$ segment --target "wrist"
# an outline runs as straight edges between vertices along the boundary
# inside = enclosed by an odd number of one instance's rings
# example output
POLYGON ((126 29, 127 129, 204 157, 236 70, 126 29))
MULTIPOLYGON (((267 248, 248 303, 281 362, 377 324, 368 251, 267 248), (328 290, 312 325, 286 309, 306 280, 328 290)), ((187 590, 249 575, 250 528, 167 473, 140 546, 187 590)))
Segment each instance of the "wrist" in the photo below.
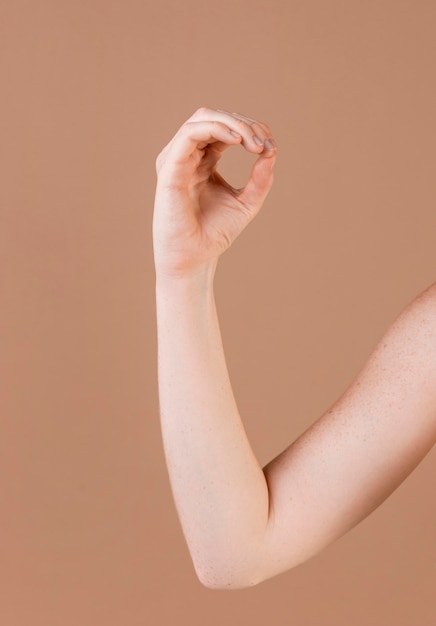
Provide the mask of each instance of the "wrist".
POLYGON ((156 272, 156 306, 158 325, 165 329, 172 334, 180 331, 180 326, 187 323, 192 324, 196 331, 201 333, 201 329, 206 332, 203 324, 209 320, 214 308, 213 271, 210 269, 201 271, 175 275, 156 272))
POLYGON ((180 287, 183 288, 187 287, 202 288, 206 289, 213 288, 213 284, 217 263, 217 259, 215 261, 191 271, 176 272, 160 271, 156 268, 156 288, 163 289, 169 288, 171 289, 180 287))

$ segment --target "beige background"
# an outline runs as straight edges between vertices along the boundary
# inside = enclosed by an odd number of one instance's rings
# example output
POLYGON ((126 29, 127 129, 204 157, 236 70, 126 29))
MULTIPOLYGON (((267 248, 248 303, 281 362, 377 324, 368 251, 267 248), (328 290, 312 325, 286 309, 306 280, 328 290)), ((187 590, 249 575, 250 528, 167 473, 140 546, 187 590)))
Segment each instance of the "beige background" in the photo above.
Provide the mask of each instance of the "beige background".
MULTIPOLYGON (((197 580, 176 514, 163 455, 158 412, 154 272, 151 233, 156 156, 186 118, 201 105, 238 112, 268 122, 279 146, 275 182, 262 211, 218 262, 215 291, 223 339, 235 396, 254 450, 263 467, 326 410, 352 380, 387 327, 409 301, 435 280, 435 215, 436 4, 430 0, 313 1, 289 0, 161 0, 154 5, 146 0, 4 0, 0 4, 1 141, 0 232, 1 337, 0 540, 0 623, 9 626, 267 625, 282 626, 431 626, 436 622, 435 449, 380 508, 341 539, 303 565, 247 590, 221 591, 206 590, 197 580)), ((254 158, 238 147, 224 155, 221 171, 234 184, 242 187, 254 158)))

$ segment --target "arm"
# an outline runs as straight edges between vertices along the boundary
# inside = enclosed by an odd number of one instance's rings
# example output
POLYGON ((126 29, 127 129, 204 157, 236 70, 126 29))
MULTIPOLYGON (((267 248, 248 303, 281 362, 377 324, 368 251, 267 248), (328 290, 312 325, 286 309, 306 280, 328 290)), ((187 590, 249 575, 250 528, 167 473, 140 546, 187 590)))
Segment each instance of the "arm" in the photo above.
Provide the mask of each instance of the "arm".
POLYGON ((218 257, 258 211, 272 183, 271 165, 274 161, 276 150, 263 146, 263 140, 271 136, 268 128, 258 123, 252 129, 251 120, 239 119, 223 112, 201 109, 192 116, 158 157, 156 166, 158 174, 153 227, 156 274, 156 295, 158 338, 158 373, 161 428, 168 471, 176 506, 197 574, 204 585, 214 588, 243 584, 253 576, 253 555, 263 538, 268 516, 268 492, 265 477, 248 442, 232 392, 223 351, 213 292, 213 279, 218 257), (243 192, 231 189, 214 168, 223 150, 240 143, 250 152, 261 154, 254 167, 251 179, 243 192), (262 138, 260 145, 254 138, 254 132, 262 138), (241 134, 231 135, 229 128, 241 134))
POLYGON ((343 394, 295 441, 263 468, 269 489, 270 513, 262 545, 260 582, 306 561, 355 526, 383 502, 415 468, 436 442, 436 283, 433 283, 406 306, 382 336, 361 370, 343 394))
POLYGON ((198 577, 205 586, 215 588, 245 584, 261 574, 254 570, 256 552, 263 542, 268 518, 268 490, 264 474, 249 444, 233 395, 224 357, 213 292, 213 277, 211 271, 191 278, 172 280, 158 279, 156 287, 158 330, 158 370, 161 426, 168 471, 178 513, 198 577))
MULTIPOLYGON (((201 162, 188 140, 201 146, 207 129, 199 120, 173 139, 160 156, 161 175, 155 202, 155 239, 159 396, 164 449, 175 503, 198 577, 209 588, 243 588, 261 582, 307 560, 358 523, 391 494, 433 446, 436 438, 436 282, 408 305, 383 336, 360 373, 346 391, 309 429, 262 469, 250 448, 234 399, 226 367, 213 294, 213 278, 222 241, 209 239, 203 249, 204 233, 192 243, 187 234, 197 231, 174 217, 191 212, 194 199, 213 197, 198 193, 198 186, 188 183, 201 162), (188 202, 186 188, 197 189, 188 202), (192 172, 180 172, 188 162, 192 172)), ((264 155, 246 188, 260 203, 249 203, 242 213, 248 220, 258 210, 272 181, 267 160, 275 157, 264 155)), ((227 232, 220 228, 227 247, 236 233, 234 218, 227 232)), ((211 203, 193 211, 194 215, 211 215, 211 203)), ((241 129, 246 149, 251 149, 246 129, 241 129)), ((215 112, 202 110, 199 115, 214 119, 215 112)), ((250 196, 232 191, 231 195, 239 200, 250 196)), ((226 203, 220 198, 220 210, 226 203)))

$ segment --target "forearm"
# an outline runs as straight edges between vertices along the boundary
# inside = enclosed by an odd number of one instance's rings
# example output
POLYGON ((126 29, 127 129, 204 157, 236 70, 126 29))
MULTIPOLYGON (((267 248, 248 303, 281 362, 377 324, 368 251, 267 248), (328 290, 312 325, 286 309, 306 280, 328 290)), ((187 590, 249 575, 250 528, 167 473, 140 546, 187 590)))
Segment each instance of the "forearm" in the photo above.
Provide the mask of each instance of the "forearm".
POLYGON ((261 546, 267 524, 269 501, 267 485, 264 474, 249 444, 232 391, 225 360, 213 290, 214 268, 192 278, 163 278, 156 276, 156 295, 158 338, 158 371, 160 414, 164 450, 174 499, 183 530, 197 574, 203 584, 209 587, 237 586, 245 587, 255 581, 257 553, 261 546))

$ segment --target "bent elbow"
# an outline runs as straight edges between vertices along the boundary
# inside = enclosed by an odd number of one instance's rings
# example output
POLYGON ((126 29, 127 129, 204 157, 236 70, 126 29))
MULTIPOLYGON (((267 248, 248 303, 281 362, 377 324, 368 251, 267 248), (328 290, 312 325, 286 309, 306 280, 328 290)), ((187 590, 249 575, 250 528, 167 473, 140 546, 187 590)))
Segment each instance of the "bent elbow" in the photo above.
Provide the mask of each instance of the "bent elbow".
POLYGON ((257 585, 265 579, 255 577, 253 573, 243 577, 239 575, 232 575, 230 571, 225 575, 216 573, 212 568, 206 571, 195 568, 198 580, 205 588, 212 590, 240 590, 249 588, 257 585))
POLYGON ((294 561, 282 562, 277 562, 274 564, 272 560, 263 560, 257 567, 245 568, 243 570, 229 567, 226 569, 211 566, 204 568, 196 567, 196 574, 201 584, 205 587, 212 590, 241 590, 256 586, 280 574, 295 568, 316 556, 324 548, 318 547, 319 549, 308 551, 304 554, 295 555, 294 561))
POLYGON ((257 585, 262 581, 237 581, 233 580, 229 581, 219 581, 207 579, 203 577, 204 578, 198 578, 201 584, 208 589, 213 590, 225 591, 228 590, 242 590, 257 585))
POLYGON ((247 546, 239 550, 238 554, 229 549, 225 554, 215 551, 213 555, 205 556, 192 560, 198 580, 205 588, 213 590, 240 590, 249 588, 259 584, 268 578, 268 568, 265 568, 265 557, 258 558, 264 551, 258 547, 250 549, 247 546))

